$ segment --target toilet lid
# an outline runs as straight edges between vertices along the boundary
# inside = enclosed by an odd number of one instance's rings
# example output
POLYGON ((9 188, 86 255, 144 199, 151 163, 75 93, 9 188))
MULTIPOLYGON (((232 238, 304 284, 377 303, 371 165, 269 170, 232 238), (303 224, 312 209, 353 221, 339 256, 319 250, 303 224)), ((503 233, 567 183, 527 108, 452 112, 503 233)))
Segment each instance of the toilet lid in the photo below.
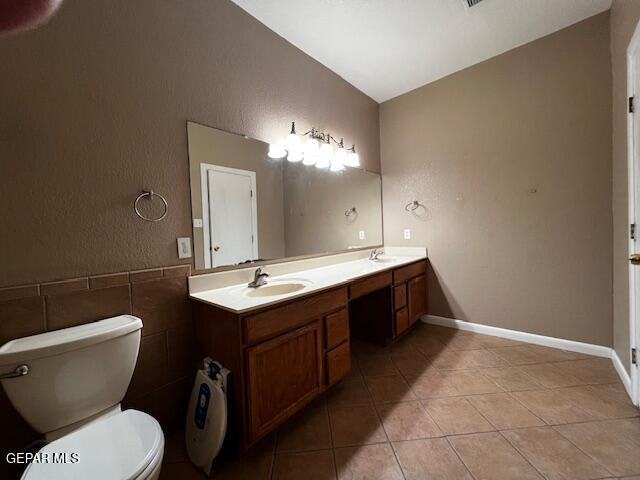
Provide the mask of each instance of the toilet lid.
POLYGON ((48 444, 38 452, 40 463, 32 462, 24 472, 21 480, 127 480, 134 479, 150 464, 164 444, 164 437, 159 424, 153 417, 135 410, 128 410, 91 424, 48 444))

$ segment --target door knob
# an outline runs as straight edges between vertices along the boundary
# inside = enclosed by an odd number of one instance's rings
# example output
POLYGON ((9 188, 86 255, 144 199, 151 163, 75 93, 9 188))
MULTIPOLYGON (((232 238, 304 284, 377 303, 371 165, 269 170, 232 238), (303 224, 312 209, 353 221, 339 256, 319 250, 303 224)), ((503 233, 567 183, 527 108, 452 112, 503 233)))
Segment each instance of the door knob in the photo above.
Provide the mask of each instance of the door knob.
POLYGON ((640 265, 640 254, 635 253, 630 255, 629 260, 632 265, 640 265))
POLYGON ((219 251, 220 247, 221 246, 216 246, 212 249, 216 252, 219 251))

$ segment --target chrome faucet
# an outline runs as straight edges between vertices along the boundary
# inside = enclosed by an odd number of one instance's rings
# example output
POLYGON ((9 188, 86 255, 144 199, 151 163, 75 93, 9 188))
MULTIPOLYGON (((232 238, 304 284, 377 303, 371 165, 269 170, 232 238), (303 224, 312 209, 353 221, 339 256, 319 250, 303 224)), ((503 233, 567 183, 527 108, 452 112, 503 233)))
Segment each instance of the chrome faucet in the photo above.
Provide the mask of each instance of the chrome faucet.
POLYGON ((266 277, 270 276, 267 272, 263 272, 261 268, 257 268, 255 271, 254 276, 254 280, 246 285, 250 288, 257 288, 259 287, 267 284, 266 277))
POLYGON ((383 254, 383 250, 373 249, 370 254, 369 256, 369 260, 378 260, 379 256, 383 254))

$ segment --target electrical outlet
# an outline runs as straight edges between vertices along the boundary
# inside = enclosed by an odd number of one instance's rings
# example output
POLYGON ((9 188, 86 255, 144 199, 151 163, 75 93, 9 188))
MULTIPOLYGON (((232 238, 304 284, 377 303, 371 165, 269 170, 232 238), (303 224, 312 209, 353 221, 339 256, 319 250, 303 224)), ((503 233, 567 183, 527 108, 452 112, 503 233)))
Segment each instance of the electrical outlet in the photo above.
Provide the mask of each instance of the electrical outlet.
POLYGON ((404 229, 403 234, 404 241, 405 240, 410 240, 412 235, 411 230, 412 229, 404 229))
POLYGON ((178 251, 178 258, 182 259, 187 258, 191 258, 192 256, 191 241, 191 237, 181 237, 177 239, 178 251))
POLYGON ((365 232, 364 230, 360 230, 358 234, 359 241, 360 240, 365 240, 366 236, 365 238, 365 232))
POLYGON ((198 218, 194 218, 193 221, 193 227, 196 228, 203 228, 203 220, 198 218))

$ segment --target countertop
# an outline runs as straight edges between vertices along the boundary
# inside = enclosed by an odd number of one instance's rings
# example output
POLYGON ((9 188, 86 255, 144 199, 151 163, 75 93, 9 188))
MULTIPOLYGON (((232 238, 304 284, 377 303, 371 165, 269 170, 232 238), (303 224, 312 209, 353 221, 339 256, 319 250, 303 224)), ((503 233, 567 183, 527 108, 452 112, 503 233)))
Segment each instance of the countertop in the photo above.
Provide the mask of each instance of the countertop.
MULTIPOLYGON (((317 268, 303 269, 281 275, 269 277, 267 285, 290 282, 295 283, 305 283, 305 288, 294 292, 264 297, 252 297, 245 295, 253 290, 247 287, 246 282, 224 287, 190 293, 189 297, 235 313, 244 313, 261 308, 307 295, 311 293, 339 286, 360 278, 395 268, 427 258, 426 249, 417 248, 410 252, 406 249, 400 250, 402 254, 383 254, 380 261, 374 261, 364 258, 343 262, 317 268)), ((262 268, 269 273, 269 265, 262 268)))

